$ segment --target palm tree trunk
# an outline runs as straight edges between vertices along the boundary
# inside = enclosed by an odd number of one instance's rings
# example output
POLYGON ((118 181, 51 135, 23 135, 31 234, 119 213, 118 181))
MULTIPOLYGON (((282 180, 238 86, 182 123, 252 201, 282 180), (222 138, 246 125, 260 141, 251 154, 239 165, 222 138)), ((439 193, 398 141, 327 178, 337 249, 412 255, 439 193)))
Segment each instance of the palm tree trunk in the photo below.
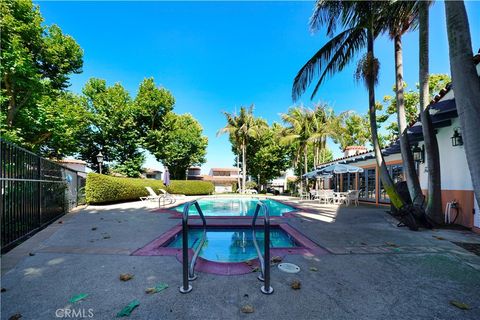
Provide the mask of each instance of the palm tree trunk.
POLYGON ((245 143, 243 144, 242 145, 242 184, 242 193, 245 193, 246 187, 246 172, 247 168, 246 159, 246 147, 245 143))
MULTIPOLYGON (((307 174, 308 172, 308 146, 305 146, 304 153, 304 173, 307 174)), ((308 178, 306 178, 306 184, 304 192, 306 192, 308 188, 308 178)))
POLYGON ((477 129, 480 122, 480 80, 477 74, 475 66, 472 60, 473 54, 468 19, 463 1, 445 1, 445 6, 449 48, 450 65, 454 89, 456 105, 460 121, 465 151, 476 199, 480 204, 480 130, 477 129))
MULTIPOLYGON (((402 208, 405 204, 403 200, 396 190, 386 167, 379 143, 378 137, 376 116, 375 97, 375 85, 374 81, 373 70, 369 70, 368 81, 369 103, 369 114, 372 139, 377 165, 380 171, 379 174, 380 178, 392 204, 398 209, 402 208)), ((368 65, 372 66, 374 57, 374 41, 373 28, 371 27, 367 29, 368 57, 373 61, 368 65)))
POLYGON ((417 204, 422 205, 422 191, 420 185, 419 178, 416 171, 413 156, 408 139, 407 130, 407 124, 404 100, 403 73, 403 63, 402 40, 401 35, 396 35, 394 40, 396 79, 396 97, 397 119, 399 130, 399 136, 402 159, 403 167, 409 192, 411 199, 417 204))
POLYGON ((240 172, 239 155, 239 151, 237 147, 237 171, 238 169, 237 174, 237 189, 241 188, 240 176, 240 172))
POLYGON ((426 153, 428 172, 428 198, 426 212, 427 216, 437 223, 443 223, 443 217, 441 197, 441 187, 440 164, 438 143, 428 108, 429 98, 429 47, 428 43, 429 37, 429 10, 427 1, 420 1, 419 26, 419 55, 420 109, 420 113, 426 153))

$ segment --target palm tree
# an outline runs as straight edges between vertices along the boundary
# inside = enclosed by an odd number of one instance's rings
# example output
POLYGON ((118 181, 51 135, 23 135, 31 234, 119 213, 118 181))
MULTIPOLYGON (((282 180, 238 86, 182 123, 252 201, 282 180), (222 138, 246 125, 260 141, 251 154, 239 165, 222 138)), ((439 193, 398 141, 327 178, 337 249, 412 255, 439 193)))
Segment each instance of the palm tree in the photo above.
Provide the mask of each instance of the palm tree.
POLYGON ((427 216, 437 223, 442 223, 443 217, 441 198, 441 188, 440 161, 438 143, 428 107, 429 101, 429 47, 428 43, 429 37, 429 1, 418 1, 419 11, 419 80, 420 86, 419 90, 420 100, 420 114, 424 139, 424 143, 427 156, 428 178, 428 198, 426 212, 427 216))
POLYGON ((292 95, 295 101, 304 92, 315 76, 320 72, 320 76, 312 94, 313 98, 326 77, 342 70, 362 48, 367 47, 367 54, 359 61, 356 74, 356 79, 365 81, 369 94, 369 113, 372 138, 377 164, 380 169, 380 177, 393 205, 397 208, 403 208, 405 203, 394 187, 393 182, 388 172, 379 144, 376 119, 375 92, 375 87, 378 77, 379 64, 374 54, 374 40, 386 27, 386 22, 390 17, 382 15, 385 4, 371 1, 337 1, 317 0, 310 24, 312 29, 316 30, 322 25, 327 25, 327 35, 332 38, 300 69, 294 81, 292 95), (340 34, 333 36, 338 23, 345 29, 340 34))
POLYGON ((403 63, 402 38, 403 34, 416 27, 418 15, 416 2, 410 1, 398 1, 393 3, 389 9, 391 12, 390 16, 395 18, 390 19, 389 30, 390 36, 394 41, 395 72, 396 86, 395 90, 396 96, 397 120, 399 131, 399 137, 403 167, 410 196, 416 205, 421 205, 423 202, 423 196, 418 175, 416 171, 413 156, 407 134, 407 123, 404 98, 403 63))
POLYGON ((325 104, 317 104, 314 109, 311 117, 312 125, 312 134, 310 140, 313 147, 314 157, 314 167, 316 167, 322 163, 322 150, 326 150, 326 144, 327 138, 339 139, 342 133, 339 129, 350 111, 343 112, 336 117, 334 110, 325 104))
MULTIPOLYGON (((257 121, 253 115, 253 104, 248 109, 242 106, 238 115, 226 112, 224 112, 227 122, 226 126, 218 131, 217 135, 228 133, 233 144, 236 144, 236 149, 239 150, 242 156, 242 182, 241 191, 245 193, 246 187, 246 176, 247 170, 246 151, 249 138, 258 136, 262 132, 265 122, 261 121, 257 121)), ((237 159, 237 167, 238 165, 238 157, 237 159)))
POLYGON ((312 140, 313 135, 314 115, 313 111, 303 107, 295 107, 289 109, 287 114, 281 114, 282 120, 288 125, 282 132, 281 142, 285 144, 295 144, 296 148, 294 163, 296 164, 303 160, 304 173, 308 173, 308 148, 312 140))
POLYGON ((480 122, 480 81, 474 64, 472 58, 473 54, 468 19, 463 1, 445 1, 445 6, 449 46, 450 65, 455 95, 455 99, 460 121, 466 156, 476 197, 478 203, 480 203, 480 130, 477 129, 480 122))

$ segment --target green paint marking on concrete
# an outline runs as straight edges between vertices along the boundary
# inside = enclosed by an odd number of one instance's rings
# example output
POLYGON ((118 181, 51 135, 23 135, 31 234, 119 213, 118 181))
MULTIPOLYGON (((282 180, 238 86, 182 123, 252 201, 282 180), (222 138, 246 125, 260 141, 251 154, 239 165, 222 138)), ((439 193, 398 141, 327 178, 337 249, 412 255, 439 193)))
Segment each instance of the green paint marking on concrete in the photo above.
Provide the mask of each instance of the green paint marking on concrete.
POLYGON ((87 296, 88 298, 88 294, 82 293, 83 294, 79 294, 72 297, 69 301, 71 303, 75 303, 86 298, 87 296))
POLYGON ((130 315, 134 309, 140 305, 140 302, 137 300, 133 300, 126 306, 115 316, 120 317, 130 316, 130 315))

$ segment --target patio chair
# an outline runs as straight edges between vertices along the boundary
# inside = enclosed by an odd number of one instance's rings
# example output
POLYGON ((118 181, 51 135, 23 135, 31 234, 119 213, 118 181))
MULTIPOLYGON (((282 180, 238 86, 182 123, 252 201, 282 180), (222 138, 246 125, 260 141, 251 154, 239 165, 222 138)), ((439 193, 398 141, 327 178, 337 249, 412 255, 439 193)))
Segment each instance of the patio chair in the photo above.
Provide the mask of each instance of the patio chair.
POLYGON ((354 206, 358 206, 359 202, 359 191, 357 190, 350 190, 347 196, 347 205, 348 205, 353 202, 356 205, 354 206))
POLYGON ((334 194, 334 190, 332 189, 329 189, 325 190, 326 203, 333 203, 335 198, 334 194))
POLYGON ((149 193, 149 195, 145 197, 140 197, 140 200, 143 201, 153 201, 158 200, 161 196, 156 194, 151 187, 145 187, 149 193))
POLYGON ((300 198, 302 200, 309 200, 310 196, 311 195, 307 192, 303 192, 302 190, 299 190, 300 198))
POLYGON ((318 195, 317 193, 316 197, 319 201, 320 204, 327 204, 332 203, 334 199, 334 195, 333 190, 319 190, 318 195))

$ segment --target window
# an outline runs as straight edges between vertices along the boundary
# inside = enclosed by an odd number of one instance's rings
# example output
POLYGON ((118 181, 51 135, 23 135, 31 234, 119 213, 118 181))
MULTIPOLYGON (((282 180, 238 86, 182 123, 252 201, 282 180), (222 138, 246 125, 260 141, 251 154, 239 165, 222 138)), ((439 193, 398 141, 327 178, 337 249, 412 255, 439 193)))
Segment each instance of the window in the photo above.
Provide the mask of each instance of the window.
POLYGON ((376 195, 376 175, 375 168, 371 168, 373 169, 365 169, 363 173, 359 173, 359 198, 369 201, 375 201, 376 195))
POLYGON ((213 176, 230 176, 230 172, 226 171, 214 171, 213 174, 213 176))
MULTIPOLYGON (((403 175, 403 166, 401 165, 388 165, 387 167, 389 174, 390 175, 392 179, 394 184, 404 180, 403 175)), ((383 187, 383 184, 380 180, 380 197, 379 201, 382 202, 390 202, 389 196, 388 195, 383 187)))
POLYGON ((342 190, 340 191, 346 192, 349 190, 354 190, 355 188, 355 173, 345 173, 347 174, 342 174, 342 190))

